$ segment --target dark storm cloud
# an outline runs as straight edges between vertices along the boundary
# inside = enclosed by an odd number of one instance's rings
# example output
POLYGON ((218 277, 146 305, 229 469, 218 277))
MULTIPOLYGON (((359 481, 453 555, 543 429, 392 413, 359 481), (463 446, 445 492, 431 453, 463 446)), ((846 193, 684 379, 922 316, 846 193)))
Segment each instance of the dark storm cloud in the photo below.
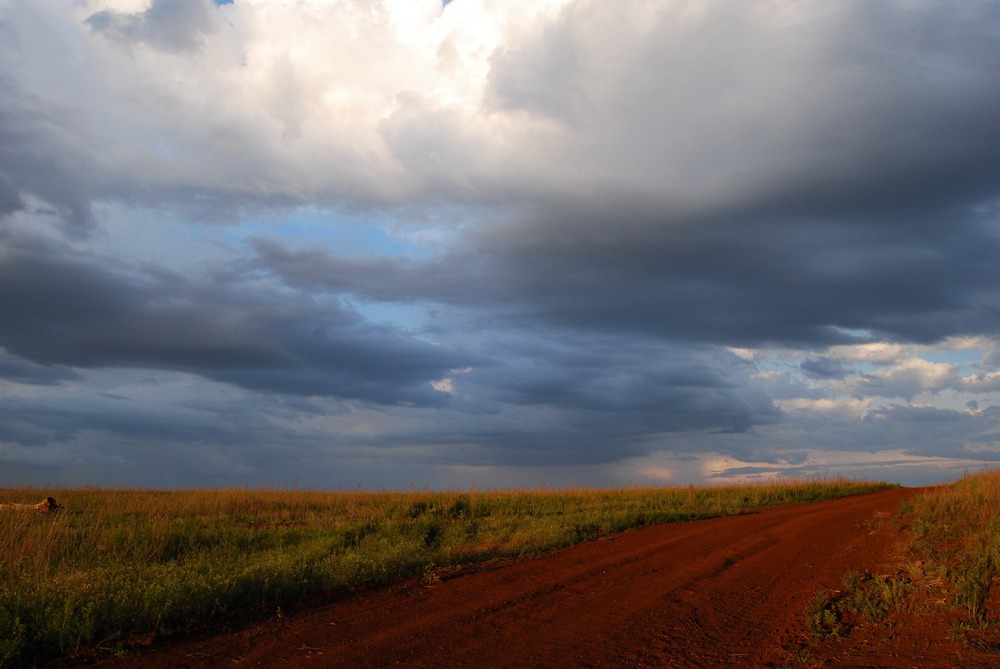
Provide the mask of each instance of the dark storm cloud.
POLYGON ((577 0, 560 8, 455 5, 433 16, 363 1, 304 5, 240 3, 219 10, 210 0, 154 0, 139 13, 39 0, 4 5, 0 38, 0 383, 0 445, 92 445, 107 437, 109 459, 140 444, 235 445, 247 434, 242 464, 265 469, 279 461, 263 443, 335 443, 361 462, 373 451, 412 448, 424 462, 498 465, 604 463, 665 448, 732 454, 749 462, 794 465, 766 436, 858 451, 924 439, 926 453, 958 448, 995 428, 987 415, 878 409, 859 419, 873 394, 908 400, 943 389, 991 391, 992 376, 962 382, 957 366, 935 382, 934 366, 890 364, 862 376, 822 351, 831 344, 877 341, 936 343, 948 335, 993 335, 1000 330, 1000 48, 1000 7, 994 3, 899 2, 665 2, 577 0), (142 394, 173 371, 201 378, 163 395, 163 410, 103 393, 142 394), (780 373, 759 371, 724 347, 793 348, 780 373), (366 253, 389 247, 406 255, 354 255, 346 240, 364 220, 379 228, 366 253), (206 394, 244 389, 237 401, 199 411, 206 394), (141 369, 156 381, 108 381, 141 369), (284 407, 264 416, 270 399, 284 407))
POLYGON ((604 189, 548 199, 529 221, 489 229, 472 243, 494 263, 489 285, 501 287, 529 315, 573 327, 622 328, 674 338, 752 346, 770 343, 818 346, 844 339, 843 329, 866 330, 891 339, 930 342, 950 334, 989 333, 1000 327, 997 211, 990 205, 1000 197, 1000 126, 994 119, 1000 104, 1000 49, 996 49, 1000 7, 980 3, 954 15, 936 5, 841 3, 818 23, 810 13, 788 27, 748 5, 699 15, 698 31, 679 32, 685 11, 665 8, 636 42, 624 44, 609 38, 596 51, 622 49, 621 57, 608 61, 581 47, 595 30, 629 20, 625 12, 595 3, 573 3, 541 30, 495 56, 491 76, 498 105, 565 119, 567 108, 581 110, 588 122, 579 135, 586 170, 627 158, 624 171, 650 166, 650 179, 664 173, 661 197, 617 196, 604 189), (788 49, 809 60, 804 70, 778 66, 788 49), (794 100, 780 100, 790 89, 768 78, 794 77, 794 100), (627 146, 590 144, 588 137, 634 142, 627 146), (664 76, 628 79, 648 69, 664 76), (558 81, 556 88, 529 83, 558 81))
POLYGON ((713 208, 729 206, 823 216, 838 212, 949 204, 996 191, 1000 130, 992 120, 1000 89, 995 73, 1000 61, 995 42, 1000 13, 992 3, 976 3, 954 13, 946 3, 852 2, 826 7, 814 2, 785 7, 777 3, 703 3, 699 12, 682 3, 647 5, 574 2, 536 28, 498 49, 491 61, 489 92, 499 109, 562 120, 571 108, 582 122, 569 124, 545 147, 561 158, 578 160, 568 173, 594 174, 596 190, 575 195, 603 199, 616 183, 630 193, 654 192, 674 203, 713 208))
MULTIPOLYGON (((272 240, 255 240, 257 259, 250 265, 279 276, 296 288, 315 292, 350 293, 367 299, 405 301, 439 300, 453 306, 427 327, 444 346, 456 340, 477 353, 474 368, 452 375, 455 393, 452 408, 483 419, 470 426, 459 420, 450 421, 446 437, 436 430, 431 439, 495 446, 490 456, 500 465, 520 461, 544 464, 579 461, 598 462, 648 451, 648 440, 657 434, 693 430, 738 433, 779 420, 781 415, 769 396, 748 379, 752 370, 735 358, 696 344, 670 344, 634 328, 587 325, 568 327, 541 314, 534 300, 552 296, 506 292, 516 280, 511 276, 499 277, 486 252, 479 263, 458 256, 423 262, 405 260, 336 258, 319 251, 293 251, 272 240), (526 418, 511 419, 508 412, 525 412, 526 418)), ((405 441, 421 442, 425 438, 417 433, 405 441)))
POLYGON ((111 10, 105 10, 94 14, 87 19, 87 24, 96 32, 125 46, 146 43, 152 48, 168 52, 181 52, 197 50, 203 45, 204 36, 214 31, 213 13, 214 5, 211 0, 154 0, 149 8, 142 12, 130 13, 111 10))
POLYGON ((0 416, 4 417, 0 425, 0 442, 29 447, 40 447, 67 441, 79 430, 79 424, 73 420, 68 421, 43 410, 33 403, 18 403, 0 402, 0 416))
POLYGON ((4 417, 0 431, 0 442, 10 442, 26 446, 35 446, 47 443, 70 441, 88 433, 98 433, 105 438, 127 443, 146 441, 163 444, 188 442, 229 446, 265 443, 275 439, 291 444, 299 438, 293 430, 283 430, 269 423, 266 402, 240 407, 225 406, 204 398, 197 406, 164 403, 156 406, 150 406, 129 398, 103 396, 75 403, 68 403, 57 399, 37 401, 0 398, 0 416, 4 417))
POLYGON ((924 212, 922 220, 848 219, 823 220, 730 218, 690 221, 664 220, 627 206, 608 212, 552 211, 551 216, 471 234, 463 247, 429 261, 341 258, 318 251, 293 251, 272 241, 256 244, 260 264, 294 286, 349 292, 371 300, 436 301, 469 309, 488 321, 501 318, 516 324, 545 323, 553 327, 650 336, 740 346, 760 346, 774 343, 813 347, 857 340, 844 330, 867 330, 879 337, 929 343, 949 335, 990 333, 1000 327, 1000 304, 995 297, 1000 283, 1000 236, 991 220, 976 213, 970 207, 924 212))
MULTIPOLYGON (((247 485, 250 480, 260 484, 286 486, 298 476, 300 483, 319 486, 357 483, 334 478, 336 470, 315 471, 317 446, 329 458, 336 438, 300 427, 296 410, 285 408, 286 402, 265 394, 207 393, 194 401, 170 402, 169 397, 147 396, 148 386, 133 398, 77 394, 71 403, 59 396, 24 399, 0 397, 0 472, 17 480, 36 467, 36 480, 49 485, 60 481, 72 485, 149 485, 154 486, 247 485)), ((129 374, 118 371, 101 373, 121 377, 129 374)), ((143 374, 133 374, 132 381, 140 381, 143 374)))
POLYGON ((604 462, 649 451, 649 440, 660 434, 697 430, 725 433, 742 433, 756 426, 774 423, 782 416, 769 397, 749 380, 746 368, 707 349, 673 347, 638 337, 610 337, 602 335, 549 336, 546 343, 536 341, 510 348, 511 333, 497 332, 495 344, 487 340, 485 347, 504 361, 454 377, 458 394, 470 393, 482 407, 496 401, 501 409, 516 407, 547 412, 545 425, 524 424, 524 435, 517 432, 516 425, 506 425, 509 435, 494 435, 495 442, 502 445, 507 461, 530 460, 604 462))
POLYGON ((800 368, 807 376, 822 379, 838 379, 843 378, 853 371, 841 361, 825 356, 809 359, 800 363, 800 368))
POLYGON ((912 455, 927 456, 963 457, 983 461, 1000 461, 1000 456, 995 447, 995 433, 1000 424, 997 407, 992 406, 980 412, 970 413, 938 408, 891 405, 869 413, 863 423, 864 440, 884 448, 897 447, 912 455))
POLYGON ((641 425, 643 430, 654 432, 694 428, 741 431, 778 413, 767 397, 747 387, 746 380, 732 364, 694 348, 681 351, 638 338, 578 337, 561 339, 552 335, 547 346, 537 342, 529 349, 502 350, 504 359, 523 361, 517 365, 502 365, 489 377, 490 387, 504 403, 519 405, 541 405, 578 410, 597 422, 605 422, 608 414, 619 414, 621 425, 641 425))
POLYGON ((146 367, 185 371, 255 389, 280 393, 327 395, 391 404, 436 405, 446 398, 428 385, 465 360, 419 341, 405 332, 371 324, 341 307, 336 300, 318 301, 301 296, 246 290, 246 286, 199 283, 166 273, 129 272, 122 266, 59 249, 54 243, 6 234, 0 268, 0 344, 13 354, 36 364, 81 367, 146 367))
POLYGON ((493 102, 504 112, 547 116, 567 125, 551 150, 585 174, 591 169, 602 186, 588 191, 557 172, 522 220, 482 227, 442 256, 427 262, 322 257, 320 253, 289 253, 270 243, 258 246, 263 262, 293 284, 349 291, 371 300, 435 300, 525 322, 745 346, 772 344, 818 346, 853 341, 846 329, 903 341, 932 342, 949 335, 991 333, 1000 327, 997 212, 991 205, 1000 195, 999 53, 994 35, 1000 16, 996 7, 981 4, 954 15, 931 4, 915 8, 846 3, 815 24, 808 15, 791 26, 765 26, 748 5, 730 9, 740 17, 707 11, 699 31, 677 32, 684 18, 664 9, 638 39, 623 41, 629 30, 609 30, 607 40, 594 42, 592 32, 629 20, 619 9, 586 2, 572 4, 520 44, 510 44, 493 56, 491 75, 493 102), (809 54, 805 69, 779 67, 784 51, 809 54), (686 49, 665 38, 676 33, 681 40, 701 40, 686 49), (646 71, 666 73, 661 77, 636 77, 646 71), (605 59, 599 54, 617 49, 618 57, 605 59), (794 90, 794 104, 781 97, 794 90), (761 44, 771 35, 773 50, 761 44))
POLYGON ((47 366, 35 364, 8 354, 0 348, 0 379, 36 385, 57 385, 65 381, 78 380, 82 377, 75 371, 62 367, 47 366))
POLYGON ((0 220, 5 215, 22 209, 24 205, 21 199, 18 191, 14 186, 10 178, 0 175, 0 220))
POLYGON ((56 215, 72 233, 79 234, 91 229, 94 223, 91 211, 90 192, 92 179, 97 171, 90 149, 88 133, 72 110, 45 105, 0 70, 0 227, 5 215, 25 209, 24 195, 30 194, 45 202, 39 213, 56 215))

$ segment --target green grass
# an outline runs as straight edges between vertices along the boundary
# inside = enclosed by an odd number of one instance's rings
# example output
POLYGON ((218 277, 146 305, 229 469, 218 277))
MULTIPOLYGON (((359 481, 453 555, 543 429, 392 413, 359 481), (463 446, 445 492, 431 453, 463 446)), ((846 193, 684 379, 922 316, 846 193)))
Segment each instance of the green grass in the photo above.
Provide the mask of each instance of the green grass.
POLYGON ((952 605, 963 612, 966 624, 982 627, 989 623, 1000 611, 988 611, 987 603, 992 583, 1000 577, 1000 470, 964 477, 953 485, 934 489, 916 498, 901 511, 911 514, 912 538, 907 546, 911 565, 918 565, 921 576, 930 576, 942 583, 952 605))
POLYGON ((883 621, 888 615, 907 601, 913 588, 912 580, 900 573, 886 576, 865 572, 851 571, 843 576, 841 590, 822 590, 815 593, 805 610, 806 622, 814 641, 820 641, 832 637, 842 637, 849 633, 854 621, 877 623, 883 621))
POLYGON ((194 623, 217 620, 238 609, 254 605, 277 606, 308 594, 390 582, 417 575, 433 582, 441 570, 458 565, 529 555, 641 526, 743 513, 757 507, 830 499, 888 487, 884 484, 840 480, 722 488, 475 492, 348 493, 289 490, 0 490, 0 501, 33 502, 52 494, 66 509, 51 516, 20 512, 0 513, 0 665, 27 664, 75 652, 82 646, 115 648, 140 635, 184 633, 194 623))
POLYGON ((953 615, 942 611, 937 603, 943 601, 959 614, 958 628, 965 631, 997 626, 1000 611, 989 611, 990 592, 994 582, 1000 581, 1000 470, 965 476, 954 484, 929 489, 902 504, 896 521, 899 526, 909 525, 911 531, 901 536, 901 561, 886 576, 852 571, 844 576, 842 589, 817 592, 803 614, 815 640, 845 635, 852 624, 879 623, 895 612, 906 612, 954 619, 953 615))

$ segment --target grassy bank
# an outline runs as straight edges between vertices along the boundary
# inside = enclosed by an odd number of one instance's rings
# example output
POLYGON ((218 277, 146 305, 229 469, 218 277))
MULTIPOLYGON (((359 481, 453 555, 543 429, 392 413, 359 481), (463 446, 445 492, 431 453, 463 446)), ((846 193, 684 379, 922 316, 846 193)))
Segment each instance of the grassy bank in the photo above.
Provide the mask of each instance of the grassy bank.
POLYGON ((911 514, 912 533, 907 548, 907 573, 917 582, 929 581, 940 585, 940 592, 949 604, 962 614, 960 626, 970 628, 982 628, 1000 619, 1000 610, 989 611, 987 604, 992 584, 1000 578, 1000 470, 965 477, 953 485, 930 490, 903 507, 900 512, 911 514))
POLYGON ((914 615, 934 618, 942 628, 951 627, 952 635, 978 639, 981 646, 1000 649, 1000 601, 990 591, 1000 579, 1000 470, 965 476, 954 484, 929 489, 901 505, 896 524, 910 530, 901 534, 900 561, 886 573, 849 573, 844 576, 842 589, 818 592, 805 614, 815 639, 847 635, 854 625, 881 623, 894 616, 914 615))
POLYGON ((755 507, 829 499, 887 487, 883 484, 839 480, 749 487, 458 493, 353 493, 249 489, 160 491, 81 489, 55 490, 0 490, 0 502, 29 502, 53 495, 66 509, 49 517, 27 512, 0 512, 0 665, 30 663, 38 659, 73 653, 82 645, 114 646, 138 635, 181 633, 194 622, 216 619, 247 605, 276 606, 312 592, 340 590, 421 575, 430 580, 448 566, 533 554, 645 525, 742 513, 755 507))

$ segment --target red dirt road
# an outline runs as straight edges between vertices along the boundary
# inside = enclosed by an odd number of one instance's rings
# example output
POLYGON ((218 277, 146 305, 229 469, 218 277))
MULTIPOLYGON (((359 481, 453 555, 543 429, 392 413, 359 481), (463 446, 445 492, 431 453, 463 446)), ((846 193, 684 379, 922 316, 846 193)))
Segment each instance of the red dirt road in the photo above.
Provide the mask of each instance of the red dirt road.
POLYGON ((876 531, 871 520, 892 520, 902 500, 919 491, 895 489, 840 500, 767 509, 757 514, 651 527, 572 547, 537 559, 526 559, 463 574, 430 585, 415 580, 249 626, 239 630, 167 645, 103 664, 108 667, 195 668, 244 667, 436 667, 520 668, 555 667, 735 667, 784 666, 790 655, 781 649, 798 647, 808 636, 802 611, 816 589, 837 587, 846 570, 876 569, 890 561, 898 534, 887 521, 876 531))

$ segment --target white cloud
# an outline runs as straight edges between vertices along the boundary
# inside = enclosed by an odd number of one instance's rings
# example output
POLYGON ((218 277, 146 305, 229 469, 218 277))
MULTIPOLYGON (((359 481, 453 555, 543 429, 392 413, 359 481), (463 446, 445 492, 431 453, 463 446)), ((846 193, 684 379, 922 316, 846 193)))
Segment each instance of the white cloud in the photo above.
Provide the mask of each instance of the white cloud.
POLYGON ((900 397, 909 400, 923 392, 937 393, 944 389, 960 387, 961 381, 957 366, 945 363, 935 363, 919 358, 910 358, 897 363, 886 369, 882 369, 847 380, 845 384, 851 392, 886 397, 900 397))
POLYGON ((449 394, 453 394, 454 392, 453 383, 451 378, 444 378, 430 382, 432 387, 439 392, 449 394))
POLYGON ((123 50, 106 29, 81 32, 81 20, 106 15, 137 42, 152 29, 151 11, 167 12, 165 3, 85 3, 69 11, 57 0, 39 0, 30 11, 14 6, 18 28, 37 20, 64 38, 43 46, 26 30, 21 38, 27 49, 22 86, 51 102, 70 102, 84 130, 102 139, 109 158, 100 165, 119 184, 221 190, 238 197, 390 202, 460 190, 469 198, 490 201, 501 188, 533 199, 541 194, 603 192, 619 189, 677 207, 738 202, 820 163, 835 168, 844 144, 827 136, 827 126, 862 113, 864 101, 847 92, 885 95, 872 83, 893 84, 854 58, 831 58, 864 37, 853 35, 852 17, 865 12, 855 6, 834 11, 773 1, 734 6, 730 3, 480 2, 465 0, 444 7, 438 2, 302 2, 244 1, 218 7, 186 0, 184 7, 201 12, 159 42, 191 51, 123 50), (73 68, 47 68, 42 50, 51 49, 73 68))
POLYGON ((743 360, 750 362, 754 361, 760 354, 758 350, 736 347, 727 347, 726 350, 735 356, 743 360))
POLYGON ((996 392, 1000 391, 1000 372, 981 372, 967 377, 963 377, 961 385, 962 389, 968 392, 975 393, 996 392))
POLYGON ((835 346, 828 349, 827 354, 832 357, 850 361, 883 364, 890 363, 900 358, 907 351, 907 347, 900 344, 885 342, 873 342, 862 344, 835 346))
POLYGON ((930 482, 949 482, 970 471, 988 466, 990 462, 972 457, 946 457, 917 455, 902 449, 887 449, 867 452, 825 450, 809 452, 806 460, 787 463, 773 463, 743 462, 729 458, 721 458, 710 461, 709 474, 716 482, 729 484, 788 479, 841 476, 854 479, 891 481, 911 485, 924 485, 930 482))
POLYGON ((839 415, 846 418, 860 418, 867 414, 872 405, 872 400, 867 398, 863 399, 859 398, 836 399, 824 398, 818 399, 798 398, 783 400, 777 400, 776 404, 784 411, 808 411, 829 414, 839 415))

